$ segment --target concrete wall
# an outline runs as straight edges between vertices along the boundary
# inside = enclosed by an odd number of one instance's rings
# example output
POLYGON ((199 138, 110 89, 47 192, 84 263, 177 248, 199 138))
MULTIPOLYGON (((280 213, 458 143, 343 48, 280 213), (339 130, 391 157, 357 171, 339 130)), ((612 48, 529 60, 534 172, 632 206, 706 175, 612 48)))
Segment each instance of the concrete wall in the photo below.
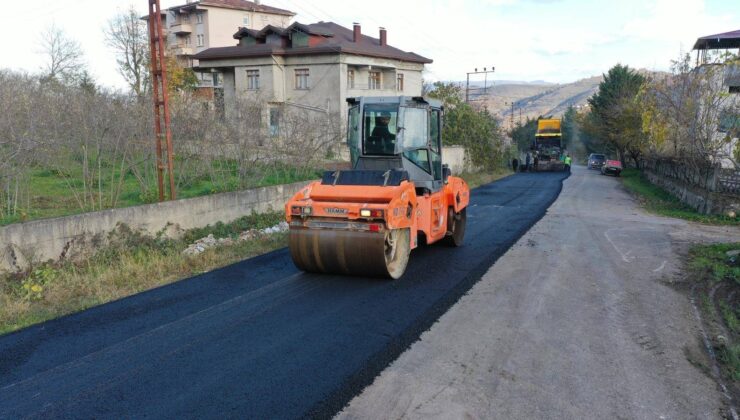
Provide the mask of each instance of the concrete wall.
POLYGON ((462 146, 444 146, 442 153, 443 160, 443 164, 448 164, 450 168, 453 175, 458 175, 463 172, 466 168, 465 155, 465 148, 462 146))
POLYGON ((704 214, 726 214, 730 212, 740 213, 740 198, 730 195, 720 193, 704 191, 687 185, 679 181, 655 174, 649 171, 645 171, 646 177, 654 184, 659 186, 664 189, 684 203, 693 208, 697 211, 704 214))
POLYGON ((740 196, 726 193, 711 191, 705 188, 701 188, 677 177, 673 177, 657 171, 655 167, 651 168, 643 167, 643 172, 650 182, 664 189, 685 204, 704 214, 726 214, 730 212, 740 213, 740 196))
MULTIPOLYGON (((153 234, 163 230, 171 224, 183 229, 188 229, 206 226, 220 221, 227 222, 252 213, 273 210, 280 211, 288 199, 309 182, 305 181, 291 184, 273 186, 153 204, 117 209, 113 209, 64 217, 32 221, 0 227, 0 271, 13 271, 26 266, 28 260, 38 261, 57 260, 83 254, 100 242, 104 241, 107 234, 115 229, 119 223, 125 224, 134 229, 153 234)), ((170 226, 168 230, 172 234, 178 230, 170 226)))

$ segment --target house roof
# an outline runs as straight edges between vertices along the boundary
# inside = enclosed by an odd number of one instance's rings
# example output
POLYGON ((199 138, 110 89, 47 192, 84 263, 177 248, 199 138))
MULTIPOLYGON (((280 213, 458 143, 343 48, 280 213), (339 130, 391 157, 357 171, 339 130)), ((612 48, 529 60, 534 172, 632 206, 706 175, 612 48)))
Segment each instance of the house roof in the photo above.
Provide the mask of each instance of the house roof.
POLYGON ((693 49, 697 50, 716 49, 721 49, 740 48, 740 29, 738 30, 712 35, 705 36, 697 39, 693 49))
MULTIPOLYGON (((291 56, 342 53, 382 58, 386 58, 418 63, 431 63, 432 60, 412 52, 406 52, 389 45, 381 46, 379 39, 368 36, 363 34, 357 43, 353 41, 353 30, 344 27, 332 22, 320 22, 307 25, 296 23, 286 28, 286 32, 299 31, 324 37, 325 40, 317 45, 304 47, 285 47, 278 45, 264 44, 211 48, 196 54, 193 58, 200 60, 260 57, 275 55, 280 56, 291 56)), ((234 35, 237 39, 248 34, 253 37, 257 37, 251 30, 241 29, 234 35)))
POLYGON ((274 14, 289 16, 295 16, 295 12, 261 4, 255 2, 244 0, 199 0, 194 2, 168 8, 168 10, 189 8, 193 8, 199 5, 204 6, 218 7, 231 9, 274 14))
POLYGON ((319 30, 315 27, 314 27, 296 22, 286 28, 282 28, 271 25, 266 26, 260 30, 251 29, 243 27, 239 27, 238 31, 232 37, 236 39, 240 39, 245 36, 250 36, 254 38, 258 38, 263 37, 269 33, 273 33, 286 36, 293 31, 300 31, 310 35, 314 35, 326 37, 332 37, 333 33, 326 31, 319 30))

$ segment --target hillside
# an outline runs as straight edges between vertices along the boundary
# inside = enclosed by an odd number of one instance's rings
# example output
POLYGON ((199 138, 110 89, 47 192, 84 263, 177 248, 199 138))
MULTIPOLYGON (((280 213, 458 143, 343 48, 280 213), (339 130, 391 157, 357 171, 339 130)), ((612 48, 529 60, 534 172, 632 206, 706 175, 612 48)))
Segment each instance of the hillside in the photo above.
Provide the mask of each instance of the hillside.
POLYGON ((474 95, 473 101, 485 105, 492 113, 501 117, 507 127, 511 116, 511 103, 514 102, 514 123, 518 122, 521 114, 522 121, 528 117, 535 118, 541 115, 561 116, 570 105, 577 107, 587 105, 587 99, 597 91, 599 83, 603 80, 602 76, 596 76, 565 84, 500 83, 488 88, 485 94, 474 95))

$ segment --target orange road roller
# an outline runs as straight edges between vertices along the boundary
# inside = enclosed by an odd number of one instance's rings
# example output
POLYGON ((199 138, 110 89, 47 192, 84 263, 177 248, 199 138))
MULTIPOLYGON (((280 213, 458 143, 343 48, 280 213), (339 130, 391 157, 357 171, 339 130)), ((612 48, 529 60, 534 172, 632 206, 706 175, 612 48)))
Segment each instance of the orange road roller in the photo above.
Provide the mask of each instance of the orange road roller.
POLYGON ((419 245, 443 241, 454 247, 463 244, 466 222, 466 210, 470 197, 469 187, 462 178, 451 176, 449 167, 442 163, 442 142, 443 106, 439 101, 420 97, 369 97, 349 98, 347 143, 350 151, 352 169, 325 172, 321 180, 313 182, 300 190, 285 204, 286 220, 289 225, 289 247, 292 259, 298 268, 308 272, 329 273, 398 279, 405 272, 411 251, 419 245))

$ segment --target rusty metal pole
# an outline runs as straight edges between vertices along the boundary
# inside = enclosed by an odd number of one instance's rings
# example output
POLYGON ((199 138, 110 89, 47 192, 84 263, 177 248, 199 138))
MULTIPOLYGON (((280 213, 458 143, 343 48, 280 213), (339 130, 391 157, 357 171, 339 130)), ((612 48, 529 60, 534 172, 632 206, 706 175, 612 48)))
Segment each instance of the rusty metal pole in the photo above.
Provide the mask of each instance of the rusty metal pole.
POLYGON ((164 189, 163 174, 164 166, 162 160, 162 131, 159 98, 159 87, 158 78, 162 68, 158 64, 157 44, 159 37, 155 35, 162 32, 158 30, 161 17, 156 14, 156 5, 150 0, 149 3, 149 24, 150 46, 150 59, 151 69, 152 91, 154 110, 154 122, 156 153, 156 165, 158 184, 158 193, 159 201, 164 201, 164 189))
POLYGON ((164 189, 162 153, 162 136, 166 141, 167 169, 169 180, 169 199, 174 200, 176 196, 174 173, 174 154, 172 140, 167 83, 164 31, 162 26, 160 0, 149 0, 150 41, 152 60, 152 80, 155 111, 155 133, 157 140, 157 163, 160 201, 164 201, 164 189), (164 134, 161 132, 164 127, 164 134), (164 118, 164 124, 161 123, 164 118))

